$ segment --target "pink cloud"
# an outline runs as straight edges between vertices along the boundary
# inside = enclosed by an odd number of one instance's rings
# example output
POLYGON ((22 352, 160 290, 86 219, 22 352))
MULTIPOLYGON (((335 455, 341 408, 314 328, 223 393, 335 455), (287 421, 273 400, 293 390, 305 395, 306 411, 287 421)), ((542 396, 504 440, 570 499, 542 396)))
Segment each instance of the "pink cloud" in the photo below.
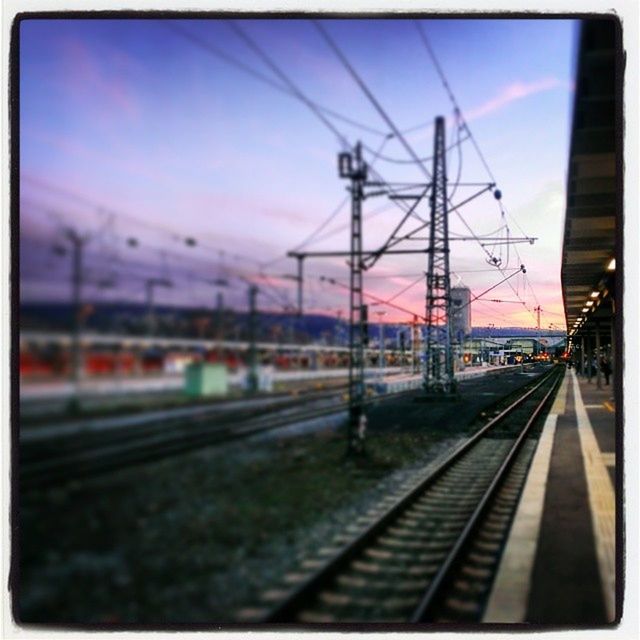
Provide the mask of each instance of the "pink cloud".
POLYGON ((296 211, 295 211, 281 207, 274 207, 270 206, 262 208, 261 213, 268 216, 276 219, 280 219, 293 224, 309 224, 310 220, 305 216, 296 211))
MULTIPOLYGON (((570 92, 575 90, 573 83, 564 83, 555 77, 549 77, 531 82, 515 82, 505 87, 495 96, 484 103, 468 111, 463 112, 466 121, 471 122, 496 112, 514 102, 536 94, 551 90, 564 85, 570 92)), ((429 135, 433 127, 432 121, 411 127, 408 131, 420 131, 422 137, 429 135)), ((453 124, 452 115, 445 118, 447 128, 453 124)))
POLYGON ((110 77, 104 74, 98 62, 93 56, 90 50, 83 41, 76 38, 65 38, 62 44, 64 55, 64 61, 69 73, 62 76, 62 81, 67 90, 80 100, 90 98, 92 106, 98 102, 95 100, 96 94, 105 100, 103 107, 105 113, 112 111, 114 107, 129 117, 137 120, 141 113, 140 105, 135 97, 128 87, 122 76, 110 77))
POLYGON ((538 93, 548 91, 562 85, 562 82, 558 78, 548 77, 530 83, 520 82, 515 82, 505 87, 498 95, 479 106, 466 113, 465 116, 467 121, 478 119, 501 109, 513 102, 538 93))
POLYGON ((77 139, 70 136, 43 129, 30 128, 22 134, 49 145, 65 154, 109 166, 113 169, 123 170, 131 174, 147 178, 165 186, 169 184, 179 187, 181 183, 170 173, 153 169, 149 163, 142 160, 136 160, 134 154, 136 149, 120 149, 118 154, 107 151, 101 151, 96 148, 90 147, 77 139))

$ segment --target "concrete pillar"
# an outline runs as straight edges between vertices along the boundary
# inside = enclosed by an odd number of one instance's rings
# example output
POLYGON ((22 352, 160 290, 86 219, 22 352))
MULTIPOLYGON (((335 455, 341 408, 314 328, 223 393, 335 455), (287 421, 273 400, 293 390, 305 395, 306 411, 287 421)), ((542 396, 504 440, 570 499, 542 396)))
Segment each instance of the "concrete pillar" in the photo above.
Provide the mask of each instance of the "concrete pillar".
POLYGON ((595 339, 596 347, 595 345, 596 369, 596 380, 597 388, 600 389, 602 388, 602 375, 600 363, 600 330, 599 323, 600 322, 596 321, 595 330, 595 339))
POLYGON ((593 359, 592 342, 590 329, 587 334, 587 351, 586 355, 587 359, 587 373, 588 383, 591 383, 593 372, 593 366, 592 368, 593 359))
POLYGON ((616 378, 616 343, 615 320, 615 304, 613 298, 611 300, 612 311, 611 320, 611 344, 610 355, 611 377, 611 384, 613 390, 615 384, 616 378))
POLYGON ((580 361, 581 362, 580 371, 581 375, 584 376, 586 375, 586 350, 584 334, 582 334, 581 337, 580 361))

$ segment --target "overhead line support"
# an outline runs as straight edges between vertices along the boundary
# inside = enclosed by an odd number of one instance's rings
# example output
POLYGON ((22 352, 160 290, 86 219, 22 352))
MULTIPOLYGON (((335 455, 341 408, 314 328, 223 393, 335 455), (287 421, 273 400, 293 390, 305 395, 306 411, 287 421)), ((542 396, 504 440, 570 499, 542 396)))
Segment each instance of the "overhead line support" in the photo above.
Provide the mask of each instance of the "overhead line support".
POLYGON ((364 410, 365 387, 364 372, 364 348, 367 341, 367 310, 363 302, 362 227, 362 201, 364 197, 364 187, 367 177, 367 165, 363 162, 360 143, 358 143, 353 154, 349 152, 339 153, 339 176, 351 180, 350 190, 352 203, 351 216, 351 240, 349 265, 350 274, 349 345, 350 354, 349 363, 349 411, 347 452, 351 454, 363 452, 366 421, 364 410))
POLYGON ((449 394, 455 391, 451 337, 451 289, 450 284, 447 180, 445 156, 445 124, 444 117, 438 116, 435 122, 435 129, 431 199, 430 232, 427 277, 426 312, 426 326, 424 386, 427 393, 435 392, 449 394))

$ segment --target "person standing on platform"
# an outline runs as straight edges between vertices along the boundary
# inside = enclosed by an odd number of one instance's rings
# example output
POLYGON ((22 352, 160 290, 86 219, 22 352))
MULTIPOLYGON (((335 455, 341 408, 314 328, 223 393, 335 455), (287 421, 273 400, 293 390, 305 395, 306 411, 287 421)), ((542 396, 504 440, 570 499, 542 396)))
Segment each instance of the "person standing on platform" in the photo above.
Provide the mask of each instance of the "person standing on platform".
POLYGON ((600 365, 601 371, 605 377, 605 384, 609 386, 609 381, 611 373, 611 366, 608 360, 603 356, 600 361, 600 365))

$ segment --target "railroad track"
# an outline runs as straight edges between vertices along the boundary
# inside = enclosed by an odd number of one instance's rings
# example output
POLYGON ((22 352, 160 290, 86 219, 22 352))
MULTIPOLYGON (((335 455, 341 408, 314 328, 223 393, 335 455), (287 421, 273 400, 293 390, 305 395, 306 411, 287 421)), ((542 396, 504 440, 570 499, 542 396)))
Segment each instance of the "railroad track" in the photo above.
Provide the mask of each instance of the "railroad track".
MULTIPOLYGON (((31 441, 22 441, 20 449, 20 487, 23 492, 111 472, 122 468, 155 461, 207 446, 217 445, 282 428, 292 424, 340 414, 348 410, 348 404, 343 400, 344 390, 337 392, 310 392, 296 398, 262 407, 210 413, 205 412, 196 416, 153 423, 138 424, 130 429, 106 430, 77 430, 62 437, 31 441)), ((391 396, 399 397, 411 391, 378 395, 373 399, 377 402, 391 396)))
POLYGON ((535 440, 529 437, 561 378, 560 372, 555 368, 525 393, 491 420, 457 449, 430 474, 400 496, 391 496, 372 512, 360 532, 342 546, 320 549, 317 558, 307 559, 298 571, 287 575, 283 587, 265 592, 260 606, 244 617, 265 623, 318 624, 371 623, 480 622, 503 546, 535 446, 535 440))
POLYGON ((21 446, 20 459, 20 483, 23 491, 108 472, 134 465, 157 460, 206 446, 220 444, 304 421, 340 413, 348 407, 341 399, 343 392, 323 393, 304 396, 286 403, 261 408, 260 413, 254 409, 212 414, 204 414, 186 419, 140 425, 130 429, 121 429, 116 433, 91 431, 21 446))

